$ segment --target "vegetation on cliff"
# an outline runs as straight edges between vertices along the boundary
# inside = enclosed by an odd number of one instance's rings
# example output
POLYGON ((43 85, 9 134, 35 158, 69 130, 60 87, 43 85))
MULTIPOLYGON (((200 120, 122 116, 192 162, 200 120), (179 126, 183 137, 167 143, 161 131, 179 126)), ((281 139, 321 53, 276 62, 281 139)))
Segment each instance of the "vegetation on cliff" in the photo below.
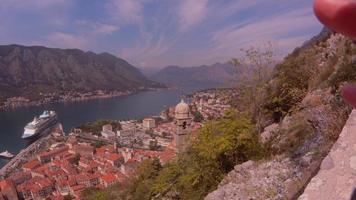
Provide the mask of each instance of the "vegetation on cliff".
POLYGON ((334 34, 329 31, 324 30, 320 36, 315 38, 301 48, 296 49, 292 54, 286 57, 284 61, 277 66, 269 83, 265 85, 265 95, 263 107, 262 124, 265 124, 264 131, 259 134, 269 148, 270 158, 259 162, 249 162, 238 165, 229 173, 219 185, 218 189, 207 196, 206 200, 229 199, 296 199, 301 193, 308 182, 318 170, 321 162, 337 139, 347 119, 351 109, 340 96, 340 88, 344 83, 356 81, 355 44, 348 39, 338 34, 334 34))

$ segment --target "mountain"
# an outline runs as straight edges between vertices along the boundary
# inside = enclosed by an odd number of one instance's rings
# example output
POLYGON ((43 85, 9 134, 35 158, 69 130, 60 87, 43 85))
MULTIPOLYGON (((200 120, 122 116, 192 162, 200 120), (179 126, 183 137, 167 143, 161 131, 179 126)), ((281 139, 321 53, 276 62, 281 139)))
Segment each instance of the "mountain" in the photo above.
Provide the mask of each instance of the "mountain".
POLYGON ((107 53, 96 54, 92 52, 87 52, 77 49, 60 49, 37 46, 1 45, 0 48, 0 95, 3 99, 8 97, 17 96, 35 97, 38 93, 46 93, 74 91, 84 92, 97 90, 120 91, 134 90, 151 87, 162 87, 162 85, 149 80, 136 68, 124 60, 107 53))
POLYGON ((229 83, 234 77, 234 70, 235 70, 234 66, 228 63, 218 63, 211 65, 207 65, 191 67, 167 66, 156 73, 148 77, 152 80, 166 84, 167 86, 180 87, 207 87, 205 88, 214 87, 220 87, 229 85, 229 83))
POLYGON ((154 67, 143 67, 145 68, 140 68, 140 70, 146 77, 150 77, 154 75, 159 72, 162 68, 154 67))

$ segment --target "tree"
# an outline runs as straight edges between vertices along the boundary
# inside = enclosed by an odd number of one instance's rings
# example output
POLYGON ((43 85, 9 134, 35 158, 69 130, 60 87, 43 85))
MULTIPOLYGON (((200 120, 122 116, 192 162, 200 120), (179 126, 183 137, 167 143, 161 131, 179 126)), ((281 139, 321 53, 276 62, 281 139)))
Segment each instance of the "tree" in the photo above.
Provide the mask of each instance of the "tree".
POLYGON ((73 163, 74 162, 77 166, 78 165, 81 158, 81 155, 78 153, 76 153, 74 159, 73 163))
POLYGON ((106 200, 111 199, 109 194, 108 192, 99 190, 95 188, 87 188, 89 189, 85 189, 82 193, 83 198, 89 200, 106 200))
POLYGON ((71 200, 75 198, 70 195, 66 195, 68 196, 64 196, 64 200, 71 200))
POLYGON ((145 133, 146 134, 152 137, 153 138, 154 138, 154 134, 153 130, 149 129, 150 130, 146 130, 145 133))
POLYGON ((267 82, 271 77, 274 65, 276 64, 276 60, 274 54, 271 43, 268 43, 267 47, 263 48, 257 47, 251 47, 247 49, 241 49, 243 55, 240 59, 235 58, 230 61, 236 68, 236 75, 240 77, 239 81, 236 83, 237 87, 240 92, 240 96, 239 101, 240 109, 247 111, 252 114, 254 120, 255 120, 258 131, 261 131, 262 127, 262 122, 264 99, 264 87, 267 82))
POLYGON ((105 145, 105 142, 101 141, 96 141, 92 143, 92 146, 95 148, 99 148, 105 145))
POLYGON ((193 111, 194 118, 194 122, 202 122, 204 119, 203 115, 198 111, 194 112, 193 111))
POLYGON ((101 131, 103 126, 107 124, 108 124, 112 125, 113 129, 113 131, 121 130, 122 129, 121 125, 119 121, 111 120, 101 119, 94 122, 90 122, 80 126, 78 127, 84 132, 92 133, 92 134, 96 135, 101 136, 101 131))
POLYGON ((164 131, 163 133, 162 131, 162 136, 163 138, 167 138, 170 134, 164 131))
POLYGON ((149 149, 152 150, 157 150, 159 147, 158 142, 155 138, 154 140, 150 140, 149 143, 149 149))

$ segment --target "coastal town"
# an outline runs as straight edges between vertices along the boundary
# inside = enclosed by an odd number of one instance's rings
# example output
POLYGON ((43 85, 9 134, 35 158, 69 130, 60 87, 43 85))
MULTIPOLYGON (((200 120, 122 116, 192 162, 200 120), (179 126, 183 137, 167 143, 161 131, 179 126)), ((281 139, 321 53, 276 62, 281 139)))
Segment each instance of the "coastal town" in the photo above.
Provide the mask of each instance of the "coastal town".
MULTIPOLYGON (((40 93, 39 95, 41 98, 32 99, 28 97, 22 96, 18 96, 5 99, 2 102, 0 98, 0 110, 3 110, 15 108, 27 106, 36 106, 54 103, 63 102, 73 102, 90 100, 95 99, 100 99, 117 97, 132 94, 137 91, 111 91, 97 90, 90 92, 81 92, 73 91, 57 93, 56 92, 50 93, 40 93)), ((138 92, 139 91, 144 90, 158 90, 151 88, 139 88, 138 92)))
POLYGON ((103 189, 117 184, 124 185, 135 172, 141 162, 147 159, 158 159, 162 165, 172 160, 180 152, 184 151, 187 142, 187 138, 201 128, 205 121, 222 117, 224 113, 231 108, 230 100, 236 93, 232 90, 208 90, 195 93, 179 103, 174 107, 167 108, 158 115, 145 118, 141 120, 109 121, 100 124, 99 131, 96 127, 85 125, 72 129, 69 134, 64 133, 61 125, 57 125, 48 136, 40 139, 21 152, 0 170, 0 200, 7 199, 15 200, 19 199, 34 200, 50 199, 54 200, 67 199, 81 199, 81 193, 85 190, 90 188, 103 189))

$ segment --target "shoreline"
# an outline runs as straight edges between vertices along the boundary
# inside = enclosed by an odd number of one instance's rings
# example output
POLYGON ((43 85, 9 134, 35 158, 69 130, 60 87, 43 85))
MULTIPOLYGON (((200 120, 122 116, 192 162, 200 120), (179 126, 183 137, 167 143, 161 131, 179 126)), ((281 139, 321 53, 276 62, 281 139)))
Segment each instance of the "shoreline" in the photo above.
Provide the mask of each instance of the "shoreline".
MULTIPOLYGON (((49 105, 57 103, 70 103, 81 102, 100 99, 106 99, 120 97, 127 96, 141 92, 150 91, 170 90, 169 89, 171 88, 148 88, 139 90, 131 91, 115 91, 108 93, 97 94, 89 96, 84 96, 87 94, 85 93, 77 94, 75 95, 80 95, 80 97, 68 97, 67 95, 63 95, 58 97, 47 98, 43 98, 39 100, 33 101, 23 100, 19 102, 14 102, 11 104, 1 105, 0 108, 0 112, 5 111, 10 111, 19 108, 37 106, 49 105)), ((24 97, 14 97, 12 98, 24 99, 24 97)), ((99 91, 95 91, 93 92, 97 92, 99 91)))
MULTIPOLYGON (((10 160, 4 165, 0 168, 0 180, 9 176, 17 171, 18 167, 22 166, 24 163, 30 159, 34 158, 39 152, 43 150, 43 147, 47 145, 48 147, 48 142, 55 138, 53 129, 52 129, 49 134, 45 136, 40 138, 28 146, 19 151, 15 156, 15 157, 10 160)), ((199 91, 193 92, 193 94, 198 93, 203 91, 208 92, 216 89, 206 89, 199 91)), ((149 90, 152 91, 158 91, 163 89, 156 89, 154 90, 149 90)), ((106 96, 104 97, 100 97, 103 98, 109 98, 112 96, 106 96)), ((64 134, 63 137, 65 138, 67 135, 64 134)), ((168 89, 168 90, 173 88, 165 88, 168 89)), ((80 101, 84 101, 81 98, 80 101)), ((63 131, 62 129, 62 133, 64 133, 63 131)), ((132 94, 134 93, 129 93, 132 94)), ((90 100, 92 99, 87 99, 90 100)))

